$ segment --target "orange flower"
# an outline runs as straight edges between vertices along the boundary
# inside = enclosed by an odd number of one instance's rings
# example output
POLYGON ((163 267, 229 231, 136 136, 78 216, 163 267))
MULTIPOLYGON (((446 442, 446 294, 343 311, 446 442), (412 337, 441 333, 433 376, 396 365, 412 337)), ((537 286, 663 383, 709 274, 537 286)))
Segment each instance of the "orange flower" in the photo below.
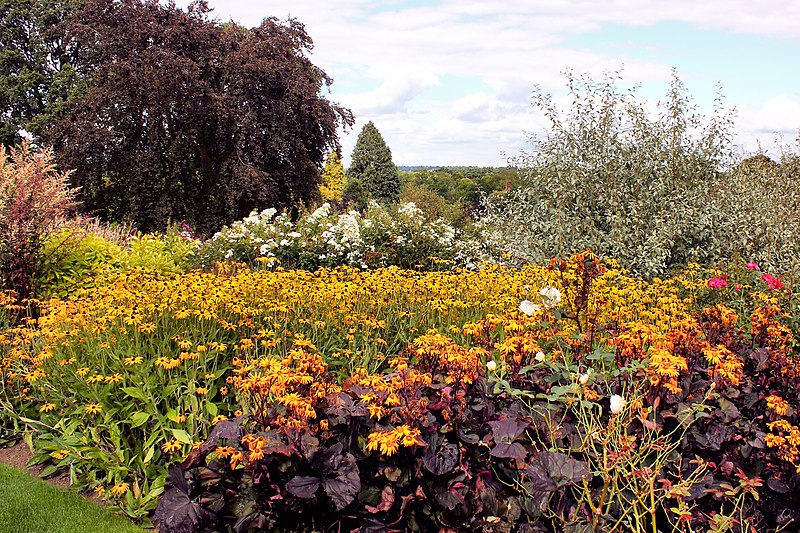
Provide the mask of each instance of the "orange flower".
POLYGON ((129 487, 129 483, 122 482, 117 484, 111 489, 112 494, 117 495, 121 495, 128 491, 129 487))
POLYGON ((170 454, 173 453, 181 448, 181 443, 177 439, 173 439, 170 441, 165 442, 162 446, 162 450, 166 453, 170 454))

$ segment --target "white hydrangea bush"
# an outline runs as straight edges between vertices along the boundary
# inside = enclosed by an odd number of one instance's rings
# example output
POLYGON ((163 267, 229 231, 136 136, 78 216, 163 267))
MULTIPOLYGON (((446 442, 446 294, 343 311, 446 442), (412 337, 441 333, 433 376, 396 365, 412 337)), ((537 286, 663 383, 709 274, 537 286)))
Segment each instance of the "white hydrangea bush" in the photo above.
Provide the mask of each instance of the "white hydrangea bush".
POLYGON ((488 258, 485 245, 441 219, 427 220, 422 210, 411 201, 390 209, 372 202, 363 217, 358 211, 339 212, 327 203, 293 223, 287 213, 279 213, 272 208, 252 213, 244 219, 223 228, 201 246, 197 254, 198 266, 208 268, 217 262, 230 260, 251 263, 272 259, 271 264, 280 264, 287 268, 300 268, 311 269, 343 265, 364 268, 395 266, 403 268, 434 269, 458 267, 475 268, 488 258))

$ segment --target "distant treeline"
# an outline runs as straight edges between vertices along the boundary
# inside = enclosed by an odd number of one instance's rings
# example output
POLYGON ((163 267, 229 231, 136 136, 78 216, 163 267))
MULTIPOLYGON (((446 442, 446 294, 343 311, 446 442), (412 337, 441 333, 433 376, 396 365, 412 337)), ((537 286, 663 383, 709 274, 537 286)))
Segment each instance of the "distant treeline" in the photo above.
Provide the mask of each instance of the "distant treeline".
POLYGON ((468 213, 473 214, 479 209, 481 197, 495 192, 509 190, 521 184, 519 169, 511 167, 493 167, 459 166, 440 167, 432 166, 401 166, 399 169, 405 197, 427 191, 435 194, 451 205, 461 207, 468 213))

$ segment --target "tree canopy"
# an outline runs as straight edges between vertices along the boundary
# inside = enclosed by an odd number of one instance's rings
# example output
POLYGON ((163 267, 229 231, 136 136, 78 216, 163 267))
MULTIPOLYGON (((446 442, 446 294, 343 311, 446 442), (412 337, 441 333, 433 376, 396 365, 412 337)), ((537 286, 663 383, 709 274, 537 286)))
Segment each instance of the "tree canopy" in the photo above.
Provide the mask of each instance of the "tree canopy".
POLYGON ((398 202, 401 188, 401 182, 397 168, 392 161, 391 152, 375 125, 370 121, 362 128, 352 154, 351 163, 347 173, 349 179, 360 181, 369 197, 376 200, 387 203, 398 202))
POLYGON ((318 198, 321 169, 327 153, 338 148, 337 127, 353 125, 351 112, 327 100, 322 93, 333 81, 306 57, 314 44, 299 21, 268 18, 252 29, 211 19, 206 1, 194 2, 186 11, 152 0, 88 0, 67 22, 51 28, 72 45, 71 68, 86 79, 86 89, 62 102, 39 133, 38 141, 53 145, 60 167, 74 169, 72 184, 78 186, 85 209, 106 219, 131 221, 141 230, 162 229, 168 220, 184 220, 206 234, 258 208, 271 207, 282 209, 310 204, 318 198))
POLYGON ((75 92, 82 89, 82 78, 75 72, 72 63, 77 47, 61 31, 63 23, 83 5, 83 0, 0 0, 0 143, 5 146, 17 144, 21 139, 20 130, 36 134, 52 117, 55 111, 75 92))
POLYGON ((345 185, 345 172, 341 160, 340 154, 336 151, 328 155, 322 176, 323 182, 320 186, 320 193, 323 201, 341 203, 343 199, 343 193, 345 185))

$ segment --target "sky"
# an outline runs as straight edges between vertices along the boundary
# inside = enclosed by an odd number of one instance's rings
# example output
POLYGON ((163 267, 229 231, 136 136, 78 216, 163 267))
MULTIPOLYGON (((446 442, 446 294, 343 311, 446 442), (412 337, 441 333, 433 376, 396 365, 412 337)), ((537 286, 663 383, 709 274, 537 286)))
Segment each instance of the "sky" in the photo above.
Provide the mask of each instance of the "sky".
MULTIPOLYGON (((674 67, 700 113, 710 115, 720 88, 725 108, 735 108, 735 143, 746 154, 761 150, 778 160, 782 144, 797 147, 800 108, 800 0, 503 0, 208 0, 212 17, 254 28, 266 17, 294 18, 302 22, 315 44, 309 58, 334 80, 326 97, 354 111, 356 126, 339 133, 346 166, 363 124, 372 120, 390 148, 396 165, 469 166, 506 166, 511 158, 533 149, 528 136, 546 136, 549 121, 531 102, 534 89, 552 96, 557 106, 566 104, 566 71, 600 80, 607 73, 620 72, 620 88, 637 87, 636 96, 652 109, 666 96, 674 67)), ((176 1, 183 8, 189 0, 176 1)))

